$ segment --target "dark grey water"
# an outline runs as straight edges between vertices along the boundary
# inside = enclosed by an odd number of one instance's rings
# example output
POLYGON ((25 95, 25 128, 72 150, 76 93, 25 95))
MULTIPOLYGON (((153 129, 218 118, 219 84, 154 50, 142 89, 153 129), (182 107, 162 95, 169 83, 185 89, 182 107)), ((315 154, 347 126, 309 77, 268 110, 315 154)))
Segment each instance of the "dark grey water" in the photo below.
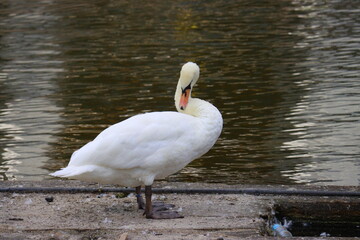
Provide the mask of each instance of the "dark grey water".
POLYGON ((79 1, 55 0, 14 0, 0 2, 0 180, 39 180, 49 178, 46 174, 66 165, 72 152, 91 140, 104 128, 135 114, 151 111, 174 110, 173 97, 181 65, 187 61, 196 61, 201 67, 201 78, 194 92, 196 96, 210 101, 220 109, 224 118, 224 130, 217 144, 207 155, 192 163, 181 172, 168 178, 169 181, 197 181, 236 184, 299 184, 359 185, 360 181, 360 49, 360 4, 356 1, 342 0, 318 1, 312 0, 244 1, 137 1, 111 0, 79 1))

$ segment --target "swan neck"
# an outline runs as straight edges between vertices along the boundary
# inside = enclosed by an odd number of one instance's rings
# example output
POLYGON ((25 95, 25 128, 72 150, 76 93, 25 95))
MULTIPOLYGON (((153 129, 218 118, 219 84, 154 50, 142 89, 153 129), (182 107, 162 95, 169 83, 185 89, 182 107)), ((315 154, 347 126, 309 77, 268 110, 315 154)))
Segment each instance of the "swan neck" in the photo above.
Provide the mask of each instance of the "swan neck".
POLYGON ((198 118, 214 118, 214 115, 218 115, 220 114, 217 108, 210 103, 204 100, 196 98, 190 98, 189 101, 187 108, 183 112, 186 114, 191 115, 198 118))
POLYGON ((175 105, 178 112, 194 116, 199 118, 208 117, 208 115, 213 115, 211 114, 219 115, 220 114, 217 108, 210 103, 206 101, 196 98, 192 98, 190 94, 188 104, 185 110, 180 109, 179 105, 182 92, 181 86, 179 81, 176 90, 174 100, 175 98, 175 105))

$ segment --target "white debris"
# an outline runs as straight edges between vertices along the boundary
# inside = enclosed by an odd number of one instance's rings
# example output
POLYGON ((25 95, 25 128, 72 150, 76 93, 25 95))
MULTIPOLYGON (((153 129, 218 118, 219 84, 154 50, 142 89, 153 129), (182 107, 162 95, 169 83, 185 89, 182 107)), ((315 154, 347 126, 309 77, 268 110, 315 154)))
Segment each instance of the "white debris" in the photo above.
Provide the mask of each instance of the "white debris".
POLYGON ((108 223, 112 223, 112 220, 111 220, 106 217, 102 222, 106 224, 108 223))
POLYGON ((320 237, 330 237, 330 234, 325 232, 322 232, 320 235, 320 237))
POLYGON ((164 195, 160 195, 159 197, 158 195, 158 199, 162 201, 168 200, 166 199, 168 198, 164 195))
POLYGON ((29 198, 30 199, 26 199, 24 203, 24 204, 29 205, 33 203, 33 201, 29 198))
POLYGON ((13 193, 12 196, 13 198, 21 195, 17 193, 13 193))
POLYGON ((97 195, 97 198, 107 197, 109 195, 105 193, 100 193, 102 194, 97 195))

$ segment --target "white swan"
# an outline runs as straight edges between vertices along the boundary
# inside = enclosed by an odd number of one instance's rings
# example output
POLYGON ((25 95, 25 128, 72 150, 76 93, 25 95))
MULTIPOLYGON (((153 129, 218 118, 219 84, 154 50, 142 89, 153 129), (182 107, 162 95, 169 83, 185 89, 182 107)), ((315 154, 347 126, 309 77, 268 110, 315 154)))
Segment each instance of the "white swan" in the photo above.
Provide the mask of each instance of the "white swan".
POLYGON ((178 112, 154 112, 137 115, 109 127, 103 131, 93 140, 74 152, 67 167, 49 175, 54 176, 108 184, 116 184, 129 187, 136 187, 137 201, 140 209, 144 207, 144 202, 140 196, 141 186, 145 184, 145 194, 146 198, 145 213, 147 218, 175 218, 181 216, 175 212, 155 210, 151 202, 151 186, 155 179, 160 179, 177 172, 183 168, 194 159, 198 158, 210 150, 218 138, 222 130, 223 121, 219 110, 208 102, 195 98, 191 98, 191 92, 199 77, 200 70, 196 63, 188 62, 182 67, 175 95, 175 104, 178 112))

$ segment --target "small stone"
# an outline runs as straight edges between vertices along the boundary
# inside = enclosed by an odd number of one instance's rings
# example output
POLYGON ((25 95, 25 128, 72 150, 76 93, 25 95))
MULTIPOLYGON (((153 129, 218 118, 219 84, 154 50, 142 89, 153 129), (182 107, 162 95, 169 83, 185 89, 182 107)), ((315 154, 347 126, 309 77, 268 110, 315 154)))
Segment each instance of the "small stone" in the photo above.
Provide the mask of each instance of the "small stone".
POLYGON ((53 202, 54 200, 55 199, 51 196, 49 197, 45 197, 45 200, 48 202, 53 202))

